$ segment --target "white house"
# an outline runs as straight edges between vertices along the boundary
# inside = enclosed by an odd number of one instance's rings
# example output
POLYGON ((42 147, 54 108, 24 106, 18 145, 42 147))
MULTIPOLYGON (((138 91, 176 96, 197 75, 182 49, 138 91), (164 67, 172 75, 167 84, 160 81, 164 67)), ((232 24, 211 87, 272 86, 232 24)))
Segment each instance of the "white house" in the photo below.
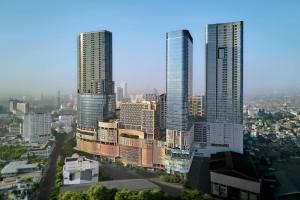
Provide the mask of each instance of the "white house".
POLYGON ((87 183, 98 182, 99 166, 99 165, 98 161, 91 160, 84 157, 80 157, 76 154, 74 154, 70 157, 65 158, 65 164, 63 168, 64 185, 68 185, 77 184, 87 183))

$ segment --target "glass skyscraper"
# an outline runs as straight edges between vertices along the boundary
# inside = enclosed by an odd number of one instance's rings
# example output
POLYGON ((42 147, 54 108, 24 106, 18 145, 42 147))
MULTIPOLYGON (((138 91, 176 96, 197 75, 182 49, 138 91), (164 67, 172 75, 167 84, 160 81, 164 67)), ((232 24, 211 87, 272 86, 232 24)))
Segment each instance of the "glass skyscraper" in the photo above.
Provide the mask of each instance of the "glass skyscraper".
POLYGON ((175 137, 174 140, 172 138, 171 146, 181 148, 188 145, 187 144, 182 137, 187 132, 189 128, 188 115, 188 98, 192 95, 193 87, 192 89, 193 77, 193 39, 191 35, 188 30, 181 30, 177 31, 167 32, 167 56, 166 60, 167 64, 167 70, 166 74, 167 84, 167 107, 166 122, 167 136, 175 137), (180 134, 182 139, 176 139, 176 135, 180 134))
POLYGON ((225 147, 235 151, 241 152, 243 148, 243 130, 242 126, 243 120, 243 22, 241 21, 236 22, 215 24, 208 24, 206 27, 206 114, 207 122, 211 124, 210 143, 215 146, 225 147))
POLYGON ((165 167, 168 172, 177 172, 187 174, 190 168, 192 157, 191 151, 190 150, 193 139, 193 127, 188 120, 188 102, 189 96, 192 96, 192 87, 193 47, 193 40, 191 35, 188 30, 181 30, 177 31, 168 32, 166 36, 166 84, 167 92, 166 131, 166 140, 167 150, 165 162, 165 167))
POLYGON ((78 128, 83 129, 96 129, 98 121, 105 121, 114 115, 115 105, 114 83, 112 79, 112 33, 105 30, 100 31, 80 33, 78 37, 78 124, 78 128))
POLYGON ((166 40, 167 52, 166 64, 167 66, 166 73, 167 103, 167 107, 166 128, 170 130, 183 131, 187 131, 188 127, 188 97, 192 95, 192 86, 193 82, 192 78, 193 56, 193 40, 188 30, 181 30, 177 31, 169 32, 168 31, 166 40))

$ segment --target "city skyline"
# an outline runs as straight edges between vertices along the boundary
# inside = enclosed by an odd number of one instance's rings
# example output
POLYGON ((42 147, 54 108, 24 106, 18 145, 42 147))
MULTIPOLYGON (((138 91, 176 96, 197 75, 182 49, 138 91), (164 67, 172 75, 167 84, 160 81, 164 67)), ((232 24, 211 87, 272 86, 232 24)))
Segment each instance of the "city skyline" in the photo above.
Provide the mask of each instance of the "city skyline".
POLYGON ((288 4, 279 0, 253 1, 188 0, 142 1, 132 0, 46 1, 28 0, 24 2, 15 0, 2 0, 0 4, 0 40, 1 44, 0 53, 0 165, 0 199, 58 199, 111 199, 169 199, 246 199, 257 200, 300 199, 300 90, 298 45, 300 30, 298 24, 300 3, 293 0, 288 4))
MULTIPOLYGON (((247 27, 245 31, 245 44, 244 73, 245 94, 281 91, 297 91, 298 80, 297 75, 298 70, 296 66, 299 59, 296 55, 299 40, 297 27, 289 32, 281 27, 297 25, 297 6, 276 1, 260 3, 256 2, 248 3, 240 3, 232 0, 228 5, 203 2, 192 4, 178 3, 170 6, 167 17, 163 11, 170 4, 166 2, 161 4, 155 16, 149 11, 156 8, 156 4, 146 3, 138 3, 130 1, 123 4, 90 2, 85 5, 81 3, 70 4, 66 2, 50 4, 46 12, 42 9, 44 5, 30 0, 26 5, 22 3, 16 4, 8 2, 1 2, 1 25, 6 28, 0 34, 1 41, 4 47, 0 54, 0 68, 5 72, 0 75, 1 84, 0 89, 1 95, 55 93, 59 90, 63 92, 76 93, 76 44, 76 36, 80 32, 107 29, 113 33, 113 80, 117 82, 127 81, 129 93, 157 88, 160 93, 165 91, 165 56, 164 37, 166 32, 181 29, 189 29, 194 40, 194 94, 204 94, 205 82, 204 74, 205 24, 243 20, 247 27), (77 15, 78 9, 90 7, 92 15, 86 12, 77 15), (115 16, 109 15, 105 16, 107 10, 116 12, 115 16), (183 7, 181 17, 176 16, 177 11, 183 7), (95 12, 100 6, 103 10, 102 14, 95 12), (220 15, 209 12, 213 7, 220 15), (255 15, 250 13, 251 9, 256 9, 255 15), (64 9, 70 7, 69 11, 65 13, 64 9), (131 78, 134 71, 135 79, 131 78), (222 11, 224 5, 227 11, 222 11), (195 12, 196 8, 202 11, 195 12), (276 11, 277 15, 271 15, 276 11), (19 59, 13 59, 16 55, 19 59), (136 31, 135 27, 140 27, 136 31)), ((295 5, 299 4, 295 0, 295 5)))

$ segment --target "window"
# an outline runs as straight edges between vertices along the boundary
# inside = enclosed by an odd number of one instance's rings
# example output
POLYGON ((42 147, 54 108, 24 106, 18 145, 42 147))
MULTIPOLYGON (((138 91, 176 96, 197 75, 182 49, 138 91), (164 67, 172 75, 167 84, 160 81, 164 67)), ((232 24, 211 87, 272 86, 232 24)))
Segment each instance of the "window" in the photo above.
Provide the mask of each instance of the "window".
POLYGON ((225 48, 218 48, 218 59, 224 59, 225 57, 225 48))

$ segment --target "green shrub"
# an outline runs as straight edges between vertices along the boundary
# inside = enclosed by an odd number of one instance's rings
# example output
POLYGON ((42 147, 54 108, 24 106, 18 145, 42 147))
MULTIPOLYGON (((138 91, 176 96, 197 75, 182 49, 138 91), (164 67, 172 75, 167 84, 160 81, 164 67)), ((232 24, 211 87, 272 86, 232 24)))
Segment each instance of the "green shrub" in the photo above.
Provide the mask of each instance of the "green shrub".
POLYGON ((99 167, 98 181, 106 181, 111 180, 113 179, 109 176, 99 167))

